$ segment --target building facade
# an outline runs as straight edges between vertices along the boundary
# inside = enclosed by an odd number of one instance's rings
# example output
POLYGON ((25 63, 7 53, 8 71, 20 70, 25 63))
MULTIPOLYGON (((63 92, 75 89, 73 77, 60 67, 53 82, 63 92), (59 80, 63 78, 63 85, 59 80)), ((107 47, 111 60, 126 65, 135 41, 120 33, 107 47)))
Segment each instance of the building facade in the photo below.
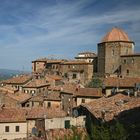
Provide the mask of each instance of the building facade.
POLYGON ((122 29, 118 28, 114 27, 116 28, 114 28, 104 36, 101 42, 101 43, 98 44, 98 73, 109 74, 120 74, 121 69, 120 66, 121 59, 121 55, 129 55, 134 53, 134 42, 130 40, 128 36, 122 29))

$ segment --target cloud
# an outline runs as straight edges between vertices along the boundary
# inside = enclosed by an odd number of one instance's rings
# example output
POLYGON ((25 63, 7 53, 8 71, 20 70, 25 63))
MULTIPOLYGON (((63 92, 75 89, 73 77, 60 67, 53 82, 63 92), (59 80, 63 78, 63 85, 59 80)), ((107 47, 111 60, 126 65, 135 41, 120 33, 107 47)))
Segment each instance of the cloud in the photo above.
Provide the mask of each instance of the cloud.
MULTIPOLYGON (((13 3, 10 7, 12 8, 10 9, 17 8, 16 10, 7 13, 0 13, 0 41, 1 53, 9 52, 9 57, 5 58, 6 59, 11 61, 16 59, 20 53, 21 58, 20 59, 21 63, 25 64, 25 57, 29 62, 33 59, 37 57, 53 54, 60 55, 64 54, 68 57, 74 57, 74 55, 80 51, 89 50, 96 51, 97 43, 99 43, 104 34, 114 26, 123 26, 127 33, 132 35, 138 43, 140 43, 138 37, 140 35, 139 26, 140 20, 139 13, 140 15, 140 10, 136 8, 131 9, 129 5, 124 9, 119 5, 114 9, 108 7, 106 11, 102 8, 101 3, 95 0, 94 1, 88 0, 81 0, 76 2, 74 1, 70 2, 61 0, 54 3, 48 2, 39 4, 32 1, 32 3, 25 3, 20 1, 20 3, 13 3), (6 19, 1 20, 2 14, 7 16, 10 20, 10 24, 6 19), (14 53, 14 56, 8 51, 9 49, 16 50, 11 52, 14 53), (90 4, 93 4, 91 9, 90 4), (85 9, 86 15, 84 12, 85 9)), ((0 12, 8 8, 5 5, 0 11, 0 12)), ((0 56, 0 59, 4 59, 5 56, 0 56)), ((7 0, 7 4, 9 4, 7 0)))

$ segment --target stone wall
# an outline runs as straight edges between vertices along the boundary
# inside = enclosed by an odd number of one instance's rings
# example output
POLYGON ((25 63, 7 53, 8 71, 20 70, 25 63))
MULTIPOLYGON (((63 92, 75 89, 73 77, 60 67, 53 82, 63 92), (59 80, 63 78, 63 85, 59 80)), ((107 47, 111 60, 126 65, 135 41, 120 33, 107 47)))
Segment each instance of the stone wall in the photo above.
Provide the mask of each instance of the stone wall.
POLYGON ((120 61, 121 63, 120 57, 121 55, 125 55, 132 54, 133 52, 133 48, 134 46, 132 42, 121 42, 117 41, 115 42, 107 42, 98 44, 98 73, 112 74, 120 72, 120 61))
POLYGON ((131 56, 122 56, 121 59, 121 75, 126 76, 135 77, 139 77, 140 75, 140 55, 133 55, 131 56))

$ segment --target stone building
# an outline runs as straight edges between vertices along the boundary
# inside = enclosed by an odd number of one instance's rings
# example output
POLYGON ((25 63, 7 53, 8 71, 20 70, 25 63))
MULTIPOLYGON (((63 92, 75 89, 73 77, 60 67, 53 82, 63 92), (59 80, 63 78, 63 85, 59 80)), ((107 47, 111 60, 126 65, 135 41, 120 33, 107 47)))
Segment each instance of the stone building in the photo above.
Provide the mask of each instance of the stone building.
POLYGON ((52 75, 59 75, 64 77, 71 81, 79 81, 83 83, 84 83, 91 79, 93 75, 93 62, 88 62, 85 60, 52 60, 45 58, 41 59, 38 59, 34 61, 32 61, 32 70, 33 74, 40 76, 41 75, 43 76, 47 74, 52 75))
POLYGON ((59 75, 60 67, 60 63, 64 61, 65 60, 52 59, 43 58, 39 59, 32 61, 32 72, 35 74, 40 73, 38 74, 42 73, 40 74, 44 73, 45 74, 46 73, 51 74, 55 74, 59 75))
POLYGON ((85 83, 91 79, 93 75, 93 63, 91 62, 81 61, 73 60, 69 61, 71 60, 61 63, 61 67, 60 71, 63 77, 68 78, 69 82, 73 81, 82 82, 80 83, 85 83))
POLYGON ((79 55, 75 57, 75 59, 80 60, 84 60, 88 62, 93 62, 93 60, 98 56, 93 52, 82 52, 77 54, 79 55))
POLYGON ((120 74, 121 70, 120 61, 121 63, 121 55, 129 55, 134 53, 134 42, 130 40, 128 36, 122 29, 116 27, 114 28, 104 36, 101 42, 101 43, 98 44, 98 73, 105 74, 120 74))
POLYGON ((135 54, 123 55, 121 57, 121 75, 126 76, 132 77, 136 77, 140 76, 140 53, 138 54, 139 53, 135 54))

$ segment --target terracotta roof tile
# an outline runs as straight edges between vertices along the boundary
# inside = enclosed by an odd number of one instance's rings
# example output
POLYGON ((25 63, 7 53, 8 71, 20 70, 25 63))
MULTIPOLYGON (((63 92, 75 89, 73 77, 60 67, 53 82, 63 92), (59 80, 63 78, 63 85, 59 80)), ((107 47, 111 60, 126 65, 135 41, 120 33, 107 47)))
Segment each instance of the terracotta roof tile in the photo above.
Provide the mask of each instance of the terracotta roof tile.
POLYGON ((79 65, 86 64, 90 64, 92 63, 82 60, 84 61, 80 60, 68 60, 70 61, 66 61, 60 64, 67 65, 79 65))
POLYGON ((51 93, 47 95, 47 100, 56 101, 61 101, 60 96, 60 94, 58 93, 51 93))
POLYGON ((112 29, 112 30, 106 34, 103 38, 101 42, 105 42, 116 41, 129 41, 130 43, 130 40, 127 34, 128 33, 125 33, 122 29, 115 27, 113 28, 112 29))
POLYGON ((2 107, 4 108, 0 108, 0 122, 22 122, 27 120, 25 119, 29 119, 44 118, 51 118, 64 117, 66 116, 66 112, 65 112, 59 108, 46 108, 42 107, 26 108, 10 108, 2 107))
POLYGON ((140 83, 140 78, 125 77, 124 78, 112 77, 107 77, 109 78, 105 78, 103 81, 103 82, 106 88, 107 87, 135 87, 136 82, 137 83, 140 83))
POLYGON ((70 83, 66 83, 68 84, 63 85, 61 89, 61 92, 67 93, 74 94, 74 93, 78 87, 77 88, 77 84, 70 83))
POLYGON ((23 87, 28 88, 35 88, 44 86, 48 86, 50 84, 45 81, 47 80, 41 79, 34 79, 32 80, 23 87))
POLYGON ((26 110, 17 108, 0 108, 0 122, 21 122, 26 121, 26 116, 25 118, 26 114, 26 110))
POLYGON ((37 102, 35 101, 39 102, 43 102, 44 98, 43 96, 37 96, 39 95, 35 96, 32 96, 30 100, 31 101, 37 102))
POLYGON ((62 80, 62 77, 57 75, 48 75, 46 76, 56 81, 61 80, 62 80))
POLYGON ((86 96, 89 97, 87 96, 92 97, 102 97, 102 90, 98 88, 79 88, 77 92, 76 90, 74 93, 75 96, 86 96))
POLYGON ((0 87, 0 90, 8 93, 16 93, 14 92, 19 91, 14 87, 12 87, 8 85, 7 85, 0 87))
POLYGON ((107 98, 103 97, 99 99, 97 99, 89 103, 81 105, 82 106, 83 106, 89 110, 93 115, 94 116, 98 119, 104 119, 105 121, 109 121, 113 119, 113 118, 117 116, 123 111, 135 108, 136 107, 140 107, 140 98, 130 97, 120 94, 116 94, 118 95, 115 95, 111 97, 107 98), (104 113, 104 117, 103 115, 104 113))
POLYGON ((59 108, 48 108, 40 107, 37 107, 29 109, 28 113, 27 118, 45 118, 43 117, 47 118, 64 117, 66 116, 66 112, 65 112, 59 108))
POLYGON ((31 97, 29 94, 17 92, 18 93, 12 94, 6 94, 6 96, 15 100, 21 103, 30 99, 31 97))
POLYGON ((56 91, 60 91, 62 87, 63 86, 60 85, 56 86, 50 86, 49 85, 48 90, 56 91))

